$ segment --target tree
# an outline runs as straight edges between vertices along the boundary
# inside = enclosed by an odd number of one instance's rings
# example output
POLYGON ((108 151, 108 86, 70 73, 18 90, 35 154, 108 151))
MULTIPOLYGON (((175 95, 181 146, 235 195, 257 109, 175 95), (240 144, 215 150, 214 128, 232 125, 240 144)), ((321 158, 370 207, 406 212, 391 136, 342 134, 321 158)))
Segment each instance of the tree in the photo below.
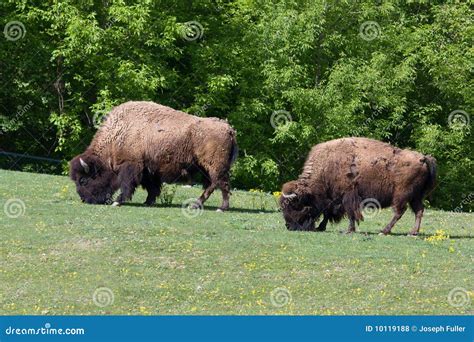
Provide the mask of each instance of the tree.
POLYGON ((130 100, 151 100, 198 115, 226 118, 236 128, 241 152, 233 171, 233 184, 238 187, 277 190, 283 182, 298 176, 307 153, 314 144, 342 136, 367 136, 434 155, 438 159, 440 184, 433 195, 432 205, 449 209, 473 210, 472 195, 473 147, 471 114, 473 110, 472 49, 473 33, 472 17, 468 3, 376 1, 372 0, 208 1, 94 1, 56 0, 52 2, 10 0, 0 4, 3 28, 12 22, 21 22, 26 32, 20 39, 0 39, 0 74, 3 86, 0 90, 0 145, 2 149, 68 160, 87 146, 103 116, 116 104, 130 100))

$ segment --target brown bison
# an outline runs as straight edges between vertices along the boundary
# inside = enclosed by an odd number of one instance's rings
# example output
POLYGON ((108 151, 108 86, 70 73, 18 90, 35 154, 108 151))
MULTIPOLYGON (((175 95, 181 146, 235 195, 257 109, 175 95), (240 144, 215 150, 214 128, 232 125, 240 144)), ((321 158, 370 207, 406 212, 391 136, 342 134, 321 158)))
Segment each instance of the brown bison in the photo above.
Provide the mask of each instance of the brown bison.
POLYGON ((222 190, 223 203, 218 210, 228 210, 230 189, 229 178, 229 170, 237 155, 235 131, 226 121, 215 118, 201 118, 151 102, 127 102, 112 109, 99 129, 85 152, 70 161, 70 177, 76 184, 77 191, 83 201, 92 204, 103 204, 110 200, 113 194, 120 188, 121 192, 114 205, 118 205, 131 198, 137 186, 141 184, 149 192, 145 204, 150 205, 154 204, 163 182, 172 183, 201 173, 205 190, 194 206, 201 206, 217 187, 222 190))
POLYGON ((400 149, 379 141, 365 138, 342 138, 315 145, 308 156, 301 174, 297 180, 289 182, 283 185, 280 203, 287 228, 291 230, 308 230, 325 231, 328 221, 338 222, 346 215, 350 220, 348 232, 355 232, 355 223, 363 219, 362 211, 365 205, 374 206, 378 209, 392 206, 394 210, 394 217, 381 232, 388 235, 394 225, 404 213, 408 203, 416 216, 415 225, 410 235, 418 235, 424 210, 423 199, 435 187, 436 172, 436 162, 434 158, 414 151, 400 149), (322 214, 323 218, 317 229, 313 224, 322 214))

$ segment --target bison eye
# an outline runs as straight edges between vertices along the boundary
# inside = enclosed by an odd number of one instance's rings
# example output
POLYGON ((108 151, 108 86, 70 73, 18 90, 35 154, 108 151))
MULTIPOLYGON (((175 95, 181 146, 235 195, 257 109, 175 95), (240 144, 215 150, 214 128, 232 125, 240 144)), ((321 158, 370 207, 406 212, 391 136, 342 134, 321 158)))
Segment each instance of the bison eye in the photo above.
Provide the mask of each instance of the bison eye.
POLYGON ((85 186, 87 184, 88 180, 86 177, 81 177, 79 180, 79 184, 83 186, 85 186))

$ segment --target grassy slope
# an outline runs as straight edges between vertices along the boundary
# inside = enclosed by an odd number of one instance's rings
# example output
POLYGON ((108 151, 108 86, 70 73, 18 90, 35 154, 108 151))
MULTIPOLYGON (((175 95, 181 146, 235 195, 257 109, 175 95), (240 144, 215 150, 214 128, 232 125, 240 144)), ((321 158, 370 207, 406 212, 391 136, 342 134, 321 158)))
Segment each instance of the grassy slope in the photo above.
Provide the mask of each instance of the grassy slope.
MULTIPOLYGON (((138 190, 132 203, 123 207, 93 206, 80 203, 72 183, 65 177, 0 171, 0 204, 2 209, 7 199, 20 198, 27 205, 24 215, 18 218, 9 218, 0 211, 0 314, 465 314, 472 313, 472 306, 457 308, 448 305, 447 296, 452 287, 461 287, 473 291, 473 236, 474 214, 427 210, 422 228, 423 236, 416 238, 405 237, 415 219, 409 211, 394 228, 396 235, 385 237, 374 234, 389 220, 390 210, 385 210, 374 218, 363 221, 358 234, 348 235, 339 233, 346 228, 346 221, 337 226, 329 226, 326 233, 298 233, 285 230, 280 212, 262 213, 252 208, 255 204, 250 193, 236 190, 231 199, 232 212, 221 214, 209 209, 195 219, 189 219, 183 215, 179 203, 200 193, 200 189, 179 187, 172 207, 143 208, 144 191, 138 190), (91 299, 95 289, 102 286, 110 288, 116 297, 114 303, 104 308, 96 306, 91 299), (276 288, 287 288, 292 300, 283 307, 272 306, 270 293, 276 288), (444 229, 452 238, 433 244, 423 239, 438 229, 444 229)), ((208 201, 208 208, 217 206, 221 198, 218 192, 208 201)), ((267 208, 276 206, 272 197, 267 196, 267 208)))

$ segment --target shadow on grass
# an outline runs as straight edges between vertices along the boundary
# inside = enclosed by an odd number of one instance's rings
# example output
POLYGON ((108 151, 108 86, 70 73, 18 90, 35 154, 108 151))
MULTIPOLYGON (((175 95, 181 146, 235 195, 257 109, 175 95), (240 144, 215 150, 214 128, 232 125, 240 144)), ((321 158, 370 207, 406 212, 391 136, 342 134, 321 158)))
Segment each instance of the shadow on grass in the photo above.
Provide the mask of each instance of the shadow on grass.
MULTIPOLYGON (((162 204, 157 204, 150 206, 140 203, 135 203, 127 202, 121 205, 123 206, 138 207, 154 209, 152 208, 180 208, 183 206, 180 204, 176 204, 176 203, 168 205, 162 204)), ((238 208, 232 207, 227 210, 228 212, 249 213, 278 213, 278 210, 262 210, 256 209, 238 208)), ((416 237, 408 236, 409 231, 405 232, 399 232, 391 232, 388 236, 401 236, 409 238, 426 238, 432 236, 432 234, 419 233, 416 237)), ((334 230, 330 229, 325 231, 296 231, 293 233, 302 232, 308 232, 320 234, 325 233, 331 233, 338 232, 342 234, 346 233, 346 230, 334 230)), ((379 236, 380 232, 362 231, 357 231, 351 234, 363 235, 367 237, 374 236, 379 236)), ((474 239, 474 235, 449 235, 449 239, 474 239)), ((209 211, 216 211, 219 207, 214 206, 210 206, 204 205, 204 210, 209 211)))
MULTIPOLYGON (((135 207, 152 208, 150 209, 157 208, 180 208, 183 206, 180 204, 171 204, 167 205, 163 204, 156 204, 152 206, 150 206, 140 203, 131 203, 127 202, 122 204, 122 206, 130 206, 135 207)), ((228 212, 251 213, 276 213, 279 211, 275 210, 263 210, 255 209, 239 208, 231 207, 226 211, 228 212)), ((209 206, 205 204, 204 205, 204 210, 207 211, 215 211, 220 207, 213 206, 209 206)))
MULTIPOLYGON (((426 238, 431 236, 434 234, 430 234, 420 233, 416 236, 408 236, 408 231, 407 233, 399 232, 392 232, 388 235, 395 236, 404 236, 414 238, 418 237, 419 238, 426 238)), ((450 240, 451 239, 470 239, 474 238, 474 236, 470 235, 449 235, 450 240)), ((360 232, 360 234, 367 235, 379 235, 379 232, 360 232)))
MULTIPOLYGON (((375 236, 379 236, 383 237, 385 235, 380 235, 380 232, 361 231, 357 231, 353 233, 349 234, 346 234, 347 231, 343 230, 327 230, 322 232, 320 231, 312 231, 310 232, 319 233, 328 233, 337 232, 341 234, 345 234, 350 236, 352 234, 360 235, 368 237, 375 236)), ((390 234, 385 236, 401 236, 409 238, 426 238, 432 236, 432 234, 429 234, 421 233, 416 236, 410 236, 409 237, 408 232, 391 232, 390 234)), ((449 235, 450 240, 451 239, 474 239, 474 235, 449 235)))

